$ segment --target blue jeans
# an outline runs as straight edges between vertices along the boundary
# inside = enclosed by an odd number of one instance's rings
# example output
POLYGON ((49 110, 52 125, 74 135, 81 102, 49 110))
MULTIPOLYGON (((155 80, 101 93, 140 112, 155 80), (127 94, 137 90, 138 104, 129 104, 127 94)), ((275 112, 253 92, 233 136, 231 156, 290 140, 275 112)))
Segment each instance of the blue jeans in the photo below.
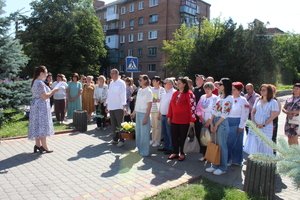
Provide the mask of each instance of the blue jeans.
MULTIPOLYGON (((227 138, 228 138, 229 130, 229 126, 228 119, 225 119, 219 126, 217 130, 216 137, 216 143, 219 145, 220 149, 220 165, 213 165, 214 168, 219 169, 223 171, 227 171, 228 155, 227 138)), ((213 121, 214 124, 221 118, 219 117, 215 117, 213 121)))
POLYGON ((243 137, 244 133, 243 132, 239 133, 238 130, 240 122, 240 118, 228 118, 229 126, 229 134, 227 142, 228 150, 228 162, 231 163, 240 165, 242 164, 243 156, 243 137))
POLYGON ((168 125, 168 119, 166 115, 162 115, 161 118, 161 131, 163 135, 164 141, 164 148, 168 150, 172 150, 172 144, 171 127, 169 123, 168 125))
POLYGON ((138 149, 139 154, 142 156, 149 156, 150 152, 150 132, 151 126, 150 117, 148 117, 148 120, 146 125, 143 125, 143 120, 145 116, 145 113, 136 112, 136 127, 135 131, 136 137, 136 145, 138 149))

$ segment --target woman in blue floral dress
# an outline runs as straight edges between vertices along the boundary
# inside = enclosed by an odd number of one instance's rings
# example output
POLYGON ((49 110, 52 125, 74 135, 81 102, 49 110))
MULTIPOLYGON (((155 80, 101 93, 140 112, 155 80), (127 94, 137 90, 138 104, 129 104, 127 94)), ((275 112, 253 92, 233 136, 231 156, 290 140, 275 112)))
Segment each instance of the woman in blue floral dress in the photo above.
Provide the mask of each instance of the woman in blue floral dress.
POLYGON ((59 88, 50 89, 44 82, 47 76, 47 68, 44 66, 38 66, 35 70, 31 88, 32 94, 32 100, 30 109, 29 124, 28 139, 35 139, 34 153, 38 151, 41 153, 45 152, 48 153, 54 152, 49 150, 46 141, 46 137, 54 134, 54 131, 52 118, 50 104, 50 98, 59 88))
POLYGON ((288 115, 287 116, 285 126, 285 133, 288 137, 288 141, 290 145, 298 145, 298 135, 300 135, 300 123, 296 122, 297 123, 291 123, 290 119, 291 119, 294 117, 299 116, 300 112, 300 83, 296 83, 293 88, 293 93, 292 97, 288 98, 285 103, 283 110, 284 113, 288 115))

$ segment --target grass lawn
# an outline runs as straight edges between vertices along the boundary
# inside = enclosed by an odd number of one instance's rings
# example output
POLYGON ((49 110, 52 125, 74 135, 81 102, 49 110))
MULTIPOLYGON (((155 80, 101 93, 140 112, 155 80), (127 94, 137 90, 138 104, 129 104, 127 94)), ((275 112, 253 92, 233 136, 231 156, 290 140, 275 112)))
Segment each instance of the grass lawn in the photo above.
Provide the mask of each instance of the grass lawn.
POLYGON ((293 85, 287 85, 279 84, 275 87, 277 87, 277 91, 287 90, 291 90, 293 87, 293 85))
POLYGON ((173 189, 169 189, 161 191, 157 196, 146 198, 146 200, 203 200, 222 200, 220 199, 229 200, 245 200, 252 199, 245 193, 235 188, 227 187, 221 185, 210 181, 206 179, 202 179, 202 180, 190 184, 186 184, 173 189))
MULTIPOLYGON (((7 109, 9 110, 4 110, 4 115, 7 116, 3 119, 2 120, 4 121, 3 124, 0 129, 0 138, 14 137, 19 136, 25 136, 27 135, 28 127, 28 119, 25 118, 23 112, 15 110, 16 109, 7 109)), ((71 129, 67 126, 69 125, 62 125, 54 123, 54 127, 55 131, 59 131, 71 129)))

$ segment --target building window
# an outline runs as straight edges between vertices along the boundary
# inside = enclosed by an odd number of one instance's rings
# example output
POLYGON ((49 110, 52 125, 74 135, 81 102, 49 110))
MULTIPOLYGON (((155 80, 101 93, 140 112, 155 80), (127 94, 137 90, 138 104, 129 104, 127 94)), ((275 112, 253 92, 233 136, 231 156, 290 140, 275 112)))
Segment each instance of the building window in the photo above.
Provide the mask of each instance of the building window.
POLYGON ((138 25, 140 26, 144 24, 144 18, 143 17, 139 17, 138 20, 138 25))
POLYGON ((128 49, 128 56, 133 56, 133 49, 128 49))
POLYGON ((143 39, 143 32, 139 32, 138 35, 138 41, 142 41, 143 39))
POLYGON ((153 7, 158 5, 158 0, 149 0, 149 7, 153 7))
POLYGON ((134 12, 134 3, 131 3, 129 6, 129 12, 134 12))
POLYGON ((157 47, 152 47, 148 48, 148 56, 155 57, 157 54, 157 47))
POLYGON ((127 22, 123 21, 121 23, 121 29, 125 29, 126 25, 126 23, 127 22))
POLYGON ((157 31, 149 31, 148 34, 148 39, 150 40, 157 39, 158 35, 157 37, 158 34, 157 31))
POLYGON ((121 14, 126 14, 126 7, 124 6, 122 7, 121 8, 121 14))
POLYGON ((120 43, 125 43, 125 35, 121 35, 120 38, 120 43))
POLYGON ((134 35, 133 34, 129 34, 128 37, 128 42, 133 42, 134 40, 134 35))
POLYGON ((125 51, 121 50, 120 49, 119 54, 120 59, 126 58, 125 57, 124 52, 125 51))
POLYGON ((134 27, 134 19, 130 19, 129 24, 130 27, 134 27))
POLYGON ((140 1, 138 4, 138 10, 140 10, 144 9, 144 1, 140 1))
POLYGON ((140 48, 138 50, 138 57, 142 57, 142 50, 144 49, 140 48))
POLYGON ((151 72, 155 72, 156 70, 156 64, 148 64, 148 71, 151 72))
POLYGON ((103 31, 106 32, 108 29, 108 25, 104 25, 103 27, 103 31))
POLYGON ((149 23, 157 23, 158 21, 158 15, 156 14, 152 14, 154 15, 150 15, 149 18, 149 23))

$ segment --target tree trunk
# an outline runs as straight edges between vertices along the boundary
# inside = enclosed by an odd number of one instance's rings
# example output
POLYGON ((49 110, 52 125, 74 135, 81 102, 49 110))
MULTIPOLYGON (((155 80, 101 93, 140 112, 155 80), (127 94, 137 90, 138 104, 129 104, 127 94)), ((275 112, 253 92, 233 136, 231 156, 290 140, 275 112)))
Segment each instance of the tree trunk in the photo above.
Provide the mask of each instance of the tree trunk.
POLYGON ((274 163, 264 163, 248 159, 247 161, 246 176, 245 174, 244 191, 246 192, 250 195, 252 195, 266 198, 267 199, 274 199, 275 193, 275 178, 276 164, 274 163))
POLYGON ((87 111, 80 110, 76 110, 75 112, 74 110, 73 119, 73 123, 75 127, 75 129, 79 131, 80 132, 86 132, 87 130, 87 111))

